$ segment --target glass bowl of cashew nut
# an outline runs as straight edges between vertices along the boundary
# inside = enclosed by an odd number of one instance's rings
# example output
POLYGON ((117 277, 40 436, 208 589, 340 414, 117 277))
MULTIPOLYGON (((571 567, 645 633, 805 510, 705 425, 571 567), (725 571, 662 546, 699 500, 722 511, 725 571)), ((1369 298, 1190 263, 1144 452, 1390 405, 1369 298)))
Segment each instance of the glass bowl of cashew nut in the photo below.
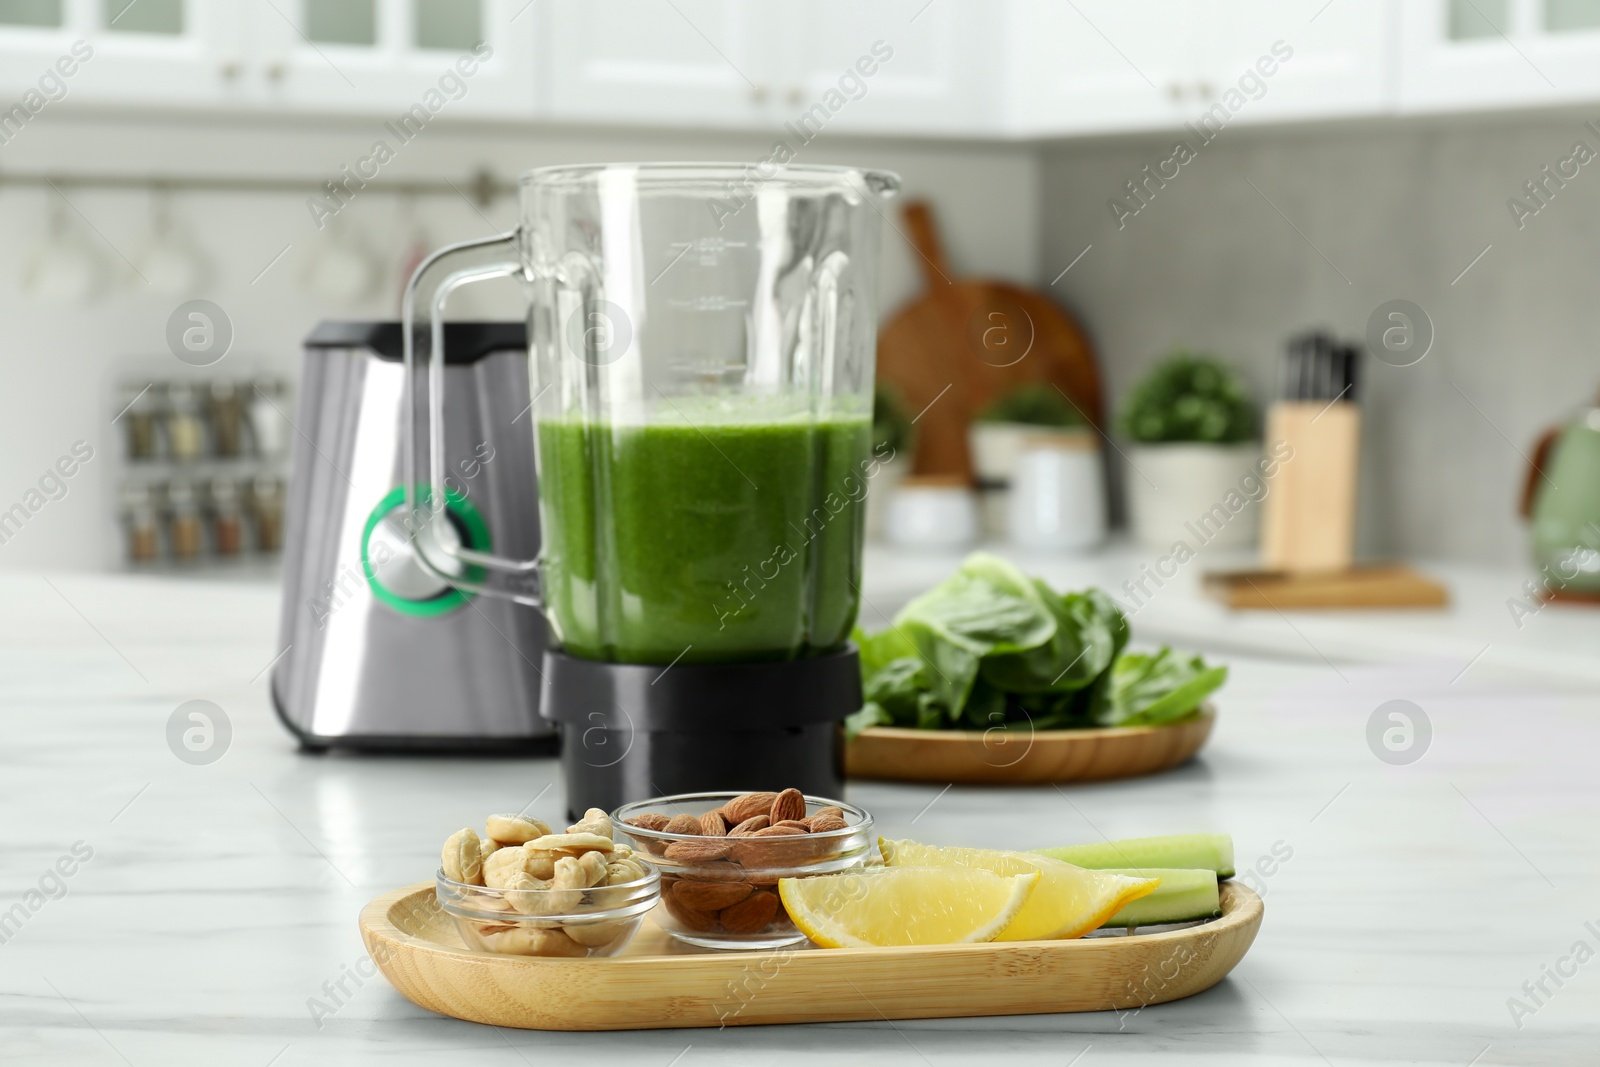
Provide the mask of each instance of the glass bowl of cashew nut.
POLYGON ((627 945, 660 897, 660 872, 625 843, 614 842, 611 819, 601 809, 592 809, 563 833, 528 815, 490 815, 483 835, 469 827, 456 832, 445 842, 436 881, 437 903, 452 917, 465 944, 475 951, 553 958, 581 958, 614 956, 627 945))

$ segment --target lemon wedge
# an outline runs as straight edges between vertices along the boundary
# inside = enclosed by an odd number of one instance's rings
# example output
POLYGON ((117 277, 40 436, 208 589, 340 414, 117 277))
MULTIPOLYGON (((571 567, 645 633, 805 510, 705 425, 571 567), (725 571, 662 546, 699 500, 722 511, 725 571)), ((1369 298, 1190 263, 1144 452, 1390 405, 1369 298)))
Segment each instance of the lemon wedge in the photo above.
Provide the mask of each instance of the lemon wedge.
POLYGON ((994 939, 1000 941, 1076 938, 1101 927, 1131 901, 1150 895, 1160 884, 1160 878, 1140 878, 1083 868, 1036 854, 987 849, 931 846, 909 841, 878 840, 887 869, 949 868, 988 871, 1003 877, 1013 877, 1037 870, 1041 879, 1021 909, 994 939))
POLYGON ((979 943, 991 941, 1014 921, 1042 876, 1037 869, 1006 875, 964 866, 920 867, 902 866, 779 880, 779 895, 793 923, 815 943, 825 948, 979 943))

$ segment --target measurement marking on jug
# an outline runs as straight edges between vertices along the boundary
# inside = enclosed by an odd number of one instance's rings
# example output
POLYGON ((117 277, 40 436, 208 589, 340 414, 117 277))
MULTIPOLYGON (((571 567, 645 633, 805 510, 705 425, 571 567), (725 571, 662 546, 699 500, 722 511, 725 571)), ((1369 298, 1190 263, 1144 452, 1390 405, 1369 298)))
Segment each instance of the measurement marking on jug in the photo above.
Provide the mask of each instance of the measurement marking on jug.
POLYGON ((685 244, 681 251, 653 278, 649 284, 653 286, 663 276, 669 271, 690 251, 691 245, 685 244))
POLYGON ((748 247, 748 241, 730 241, 715 235, 698 238, 690 242, 674 242, 670 247, 677 247, 681 243, 686 251, 694 251, 701 266, 714 266, 718 264, 723 253, 731 249, 742 249, 748 247))
POLYGON ((743 300, 735 300, 720 296, 704 296, 691 299, 675 299, 667 301, 669 306, 677 309, 698 312, 717 312, 746 307, 750 302, 743 300))

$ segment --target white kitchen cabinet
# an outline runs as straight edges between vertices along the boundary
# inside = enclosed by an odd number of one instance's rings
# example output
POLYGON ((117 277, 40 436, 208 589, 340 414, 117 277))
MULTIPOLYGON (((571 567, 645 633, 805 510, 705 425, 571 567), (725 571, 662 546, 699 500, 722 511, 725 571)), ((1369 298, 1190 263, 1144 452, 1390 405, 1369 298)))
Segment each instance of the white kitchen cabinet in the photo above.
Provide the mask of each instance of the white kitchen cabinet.
POLYGON ((1399 109, 1406 114, 1581 103, 1600 99, 1600 0, 1407 0, 1400 21, 1399 109))
POLYGON ((1396 10, 1389 0, 1209 0, 1197 39, 1206 69, 1203 98, 1218 100, 1231 88, 1238 93, 1232 119, 1242 124, 1381 114, 1393 108, 1396 92, 1393 22, 1396 10))
POLYGON ((1150 0, 1078 0, 1070 4, 1047 0, 1013 0, 1008 36, 1009 54, 1016 58, 1010 89, 1010 125, 1017 134, 1038 136, 1180 127, 1205 121, 1208 132, 1236 123, 1278 122, 1303 118, 1381 113, 1393 104, 1391 0, 1150 0))
POLYGON ((532 117, 535 110, 538 22, 527 0, 275 0, 254 7, 260 30, 255 42, 254 64, 263 77, 262 99, 268 106, 384 115, 395 122, 410 111, 417 130, 428 121, 411 109, 420 105, 432 116, 532 117))
POLYGON ((240 50, 245 36, 241 6, 200 0, 13 0, 0 8, 0 101, 8 109, 32 89, 45 100, 55 96, 100 104, 187 105, 198 101, 238 105, 246 96, 240 50))
POLYGON ((547 7, 549 114, 558 119, 682 125, 746 127, 776 125, 775 97, 786 86, 782 61, 786 12, 781 3, 752 3, 740 0, 543 0, 547 7))
POLYGON ((1195 90, 1203 75, 1195 40, 1200 24, 1200 9, 1194 0, 1073 0, 1013 0, 1008 4, 1003 58, 988 64, 996 77, 1006 78, 1005 127, 1022 136, 1051 136, 1175 127, 1192 117, 1195 90))
POLYGON ((8 0, 0 5, 0 86, 11 100, 26 92, 79 39, 93 52, 67 82, 68 96, 101 104, 369 114, 394 119, 421 103, 433 114, 530 117, 535 113, 537 18, 522 12, 528 0, 269 0, 249 4, 234 0, 8 0), (493 53, 484 61, 482 43, 493 53))
POLYGON ((780 130, 786 126, 809 137, 822 130, 976 136, 994 133, 999 125, 997 58, 1004 46, 994 14, 972 0, 762 0, 554 0, 550 5, 550 114, 562 120, 603 120, 780 130))
POLYGON ((947 135, 993 136, 1000 132, 1005 39, 997 5, 944 0, 784 0, 789 27, 785 35, 787 80, 777 111, 793 127, 825 123, 829 130, 947 135))
POLYGON ((1180 129, 1209 115, 1213 124, 1263 124, 1355 116, 1564 105, 1600 101, 1600 0, 248 0, 0 0, 0 132, 8 141, 56 96, 135 112, 146 106, 368 115, 394 123, 420 105, 434 116, 759 130, 1023 139, 1180 129))

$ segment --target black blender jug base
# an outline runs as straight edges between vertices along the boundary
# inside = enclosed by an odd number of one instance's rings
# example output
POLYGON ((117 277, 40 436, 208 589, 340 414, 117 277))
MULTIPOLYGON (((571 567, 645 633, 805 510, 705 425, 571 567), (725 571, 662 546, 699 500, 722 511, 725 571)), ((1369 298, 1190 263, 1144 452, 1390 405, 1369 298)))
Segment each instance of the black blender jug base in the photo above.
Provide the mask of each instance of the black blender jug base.
POLYGON ((862 699, 858 653, 852 644, 836 652, 803 660, 739 664, 647 665, 584 660, 553 650, 545 652, 542 715, 560 726, 568 814, 575 820, 591 806, 610 811, 625 803, 671 794, 728 790, 777 790, 792 787, 812 796, 841 797, 843 790, 843 719, 860 708, 862 699))

